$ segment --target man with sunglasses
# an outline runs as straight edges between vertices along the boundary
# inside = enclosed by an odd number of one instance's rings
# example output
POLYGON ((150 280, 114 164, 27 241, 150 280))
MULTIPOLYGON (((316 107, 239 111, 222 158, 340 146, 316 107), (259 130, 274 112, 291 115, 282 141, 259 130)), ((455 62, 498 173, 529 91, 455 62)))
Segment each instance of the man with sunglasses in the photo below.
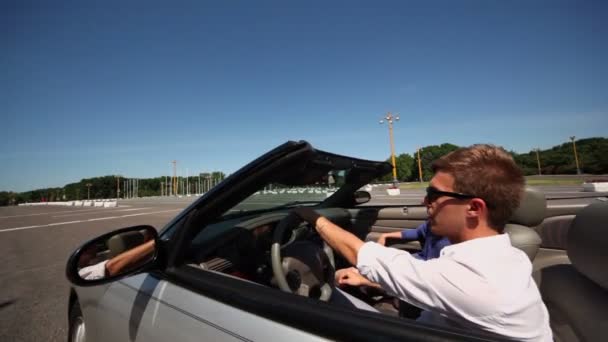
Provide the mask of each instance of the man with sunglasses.
POLYGON ((500 148, 490 145, 474 145, 467 148, 461 148, 433 162, 434 176, 430 182, 425 199, 429 220, 434 234, 448 238, 452 244, 442 249, 439 258, 426 261, 412 257, 408 252, 386 247, 374 242, 365 242, 308 208, 303 207, 295 210, 296 214, 313 225, 324 240, 357 268, 336 271, 337 284, 362 285, 380 287, 389 293, 424 310, 418 321, 470 329, 477 329, 521 341, 552 341, 547 310, 532 276, 532 266, 525 253, 513 247, 508 236, 503 232, 505 224, 519 205, 524 189, 524 176, 510 155, 500 148))

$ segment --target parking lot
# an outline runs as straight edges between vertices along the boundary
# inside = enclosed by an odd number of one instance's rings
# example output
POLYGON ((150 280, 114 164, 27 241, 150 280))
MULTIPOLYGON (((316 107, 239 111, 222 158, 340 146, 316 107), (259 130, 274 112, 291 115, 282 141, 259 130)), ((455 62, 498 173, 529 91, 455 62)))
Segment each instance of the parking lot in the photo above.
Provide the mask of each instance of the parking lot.
MULTIPOLYGON (((69 285, 64 275, 65 264, 70 253, 83 242, 100 234, 119 228, 133 225, 148 224, 160 229, 197 197, 160 198, 121 200, 116 208, 90 207, 62 207, 48 206, 26 207, 0 207, 0 258, 3 262, 0 266, 0 328, 2 341, 67 341, 67 305, 69 285)), ((381 189, 373 189, 371 204, 419 204, 423 195, 423 190, 404 190, 400 196, 389 196, 381 189)), ((556 203, 588 203, 593 200, 585 197, 591 194, 581 192, 582 187, 571 186, 567 187, 547 187, 543 188, 548 198, 571 197, 583 198, 554 201, 556 203)))

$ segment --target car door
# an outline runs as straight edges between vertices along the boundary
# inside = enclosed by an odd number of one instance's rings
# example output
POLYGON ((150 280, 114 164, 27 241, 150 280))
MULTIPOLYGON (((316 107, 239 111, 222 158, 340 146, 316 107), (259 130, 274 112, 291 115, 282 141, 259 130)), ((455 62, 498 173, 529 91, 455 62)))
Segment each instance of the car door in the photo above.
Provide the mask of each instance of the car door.
POLYGON ((325 339, 231 306, 187 289, 166 279, 160 274, 152 272, 139 274, 111 284, 99 301, 96 341, 240 341, 294 340, 320 341, 325 339))
MULTIPOLYGON (((426 220, 428 215, 424 206, 411 204, 413 205, 370 206, 363 206, 350 210, 351 212, 353 231, 358 237, 365 241, 376 241, 382 233, 399 232, 410 229, 415 229, 426 220)), ((419 242, 413 241, 408 242, 396 240, 390 240, 386 242, 393 247, 406 250, 413 252, 419 251, 421 247, 419 242)))

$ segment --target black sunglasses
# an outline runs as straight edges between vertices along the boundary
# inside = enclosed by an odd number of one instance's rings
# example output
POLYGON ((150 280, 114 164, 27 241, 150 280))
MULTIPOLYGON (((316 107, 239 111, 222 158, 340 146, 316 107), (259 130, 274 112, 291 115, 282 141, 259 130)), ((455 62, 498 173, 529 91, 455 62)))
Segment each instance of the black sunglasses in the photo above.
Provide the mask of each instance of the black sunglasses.
POLYGON ((426 188, 426 194, 427 200, 430 204, 431 203, 435 201, 440 197, 442 196, 446 196, 459 199, 465 199, 480 198, 477 196, 460 193, 444 191, 439 190, 432 186, 430 186, 426 188))

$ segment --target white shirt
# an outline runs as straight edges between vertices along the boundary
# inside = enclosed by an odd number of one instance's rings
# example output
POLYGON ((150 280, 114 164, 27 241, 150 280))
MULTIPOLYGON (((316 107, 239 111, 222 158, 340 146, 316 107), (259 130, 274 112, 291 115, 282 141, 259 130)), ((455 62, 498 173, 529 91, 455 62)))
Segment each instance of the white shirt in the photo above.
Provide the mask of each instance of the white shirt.
POLYGON ((425 261, 414 258, 408 252, 386 247, 373 242, 366 242, 358 252, 357 267, 362 275, 372 281, 380 284, 384 290, 412 304, 429 311, 421 314, 421 320, 434 323, 440 323, 468 328, 475 328, 522 341, 552 341, 552 334, 549 324, 549 316, 538 289, 531 275, 532 265, 524 252, 513 247, 507 234, 475 239, 444 247, 438 258, 425 261))
POLYGON ((82 268, 78 271, 80 277, 85 280, 95 280, 100 279, 106 277, 106 270, 105 266, 108 261, 109 260, 105 260, 105 261, 89 266, 82 268))

